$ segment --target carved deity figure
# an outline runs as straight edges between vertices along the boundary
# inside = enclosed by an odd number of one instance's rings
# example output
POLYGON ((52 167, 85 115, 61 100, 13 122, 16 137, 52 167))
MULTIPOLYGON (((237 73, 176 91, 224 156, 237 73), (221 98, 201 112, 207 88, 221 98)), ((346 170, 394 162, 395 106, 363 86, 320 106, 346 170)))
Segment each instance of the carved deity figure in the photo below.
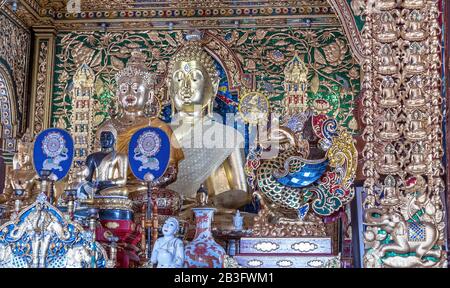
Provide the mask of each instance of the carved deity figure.
POLYGON ((393 52, 390 46, 388 45, 383 45, 381 49, 380 50, 378 57, 379 57, 379 61, 378 70, 380 74, 385 75, 392 75, 397 73, 398 69, 393 52))
POLYGON ((395 20, 393 16, 389 12, 385 12, 381 15, 379 25, 379 32, 376 33, 376 38, 382 43, 388 43, 396 41, 398 38, 399 33, 398 32, 395 28, 395 20))
POLYGON ((424 105, 426 101, 426 99, 423 90, 423 80, 421 76, 417 75, 413 77, 407 82, 408 91, 407 89, 408 97, 408 99, 406 99, 406 105, 408 108, 419 107, 424 105))
MULTIPOLYGON (((177 140, 172 137, 172 130, 167 124, 155 117, 147 117, 145 111, 152 102, 154 81, 152 76, 145 67, 146 55, 139 51, 133 51, 131 56, 125 68, 116 74, 117 93, 116 92, 119 109, 119 114, 115 117, 103 123, 99 128, 97 133, 104 131, 111 131, 116 135, 117 143, 117 154, 128 155, 128 145, 133 134, 142 128, 150 126, 158 128, 164 131, 171 140, 171 148, 169 166, 165 175, 158 180, 167 184, 176 178, 178 162, 183 159, 183 155, 182 151, 174 141, 177 140)), ((124 196, 142 191, 147 191, 147 187, 135 179, 130 169, 128 169, 127 174, 128 178, 125 185, 103 190, 101 195, 119 195, 124 196)), ((114 165, 111 161, 104 160, 105 166, 109 167, 114 165)), ((121 179, 119 184, 124 184, 124 179, 121 179)), ((155 185, 162 185, 162 183, 154 183, 155 185)))
MULTIPOLYGON (((194 198, 200 186, 204 184, 212 197, 228 191, 240 191, 246 195, 246 182, 245 178, 242 148, 243 138, 241 134, 231 126, 225 125, 213 117, 212 112, 214 99, 218 89, 219 77, 213 59, 203 48, 198 38, 187 42, 170 61, 167 82, 169 94, 171 98, 173 116, 171 125, 174 130, 174 134, 177 140, 181 145, 185 157, 184 161, 180 163, 177 181, 168 187, 173 190, 178 191, 189 198, 194 198)), ((236 203, 236 208, 246 203, 236 203)))
POLYGON ((415 143, 412 148, 412 150, 410 156, 410 162, 408 166, 407 167, 407 171, 411 173, 412 174, 418 174, 425 173, 427 168, 427 166, 425 162, 425 158, 424 153, 425 149, 421 143, 415 143))
POLYGON ((385 107, 383 108, 395 107, 399 105, 399 100, 397 96, 397 92, 396 85, 394 80, 391 76, 387 76, 383 78, 383 79, 380 86, 381 93, 380 106, 385 107))
POLYGON ((406 130, 406 138, 410 140, 414 140, 417 141, 425 139, 427 135, 427 132, 424 126, 422 115, 422 113, 418 110, 414 110, 413 113, 408 115, 408 124, 406 130))
POLYGON ((398 204, 399 201, 398 190, 394 176, 390 175, 389 175, 385 178, 384 183, 383 189, 384 197, 380 200, 381 204, 385 206, 389 206, 398 204))
POLYGON ((393 140, 397 139, 400 135, 400 134, 397 127, 396 118, 397 118, 395 114, 390 110, 388 110, 385 115, 385 118, 381 121, 381 125, 379 135, 381 139, 389 141, 389 140, 393 140))
POLYGON ((384 174, 388 174, 398 172, 399 168, 398 162, 396 158, 396 153, 395 149, 393 145, 389 143, 385 146, 383 155, 379 162, 379 172, 384 174))
POLYGON ((403 39, 410 41, 421 41, 425 39, 427 35, 426 31, 423 29, 424 21, 424 17, 420 11, 418 10, 412 10, 406 17, 406 21, 405 28, 402 34, 403 39))
POLYGON ((152 250, 150 262, 151 266, 157 263, 157 268, 182 268, 184 261, 184 248, 182 240, 176 237, 179 227, 179 223, 176 218, 170 217, 165 222, 162 228, 163 237, 157 239, 152 250))
POLYGON ((406 54, 407 64, 405 67, 406 72, 410 73, 411 74, 419 74, 424 72, 426 68, 423 59, 424 55, 424 47, 420 44, 414 41, 406 51, 406 54))
POLYGON ((32 139, 28 132, 18 141, 17 147, 17 151, 13 158, 13 169, 6 177, 4 193, 0 194, 0 204, 5 203, 10 206, 14 206, 15 200, 19 200, 21 206, 30 204, 34 201, 35 197, 39 192, 40 186, 38 180, 38 176, 33 167, 31 155, 32 151, 32 139))

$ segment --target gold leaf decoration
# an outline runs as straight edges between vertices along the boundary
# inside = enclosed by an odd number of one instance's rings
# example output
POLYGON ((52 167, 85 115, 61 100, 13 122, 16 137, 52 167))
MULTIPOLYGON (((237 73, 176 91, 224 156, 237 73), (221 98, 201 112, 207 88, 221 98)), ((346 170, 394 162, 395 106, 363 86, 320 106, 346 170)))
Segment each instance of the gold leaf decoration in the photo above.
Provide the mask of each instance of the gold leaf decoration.
POLYGON ((349 128, 355 131, 358 130, 358 124, 355 118, 353 118, 349 121, 348 126, 349 128))
POLYGON ((96 95, 101 95, 103 93, 104 89, 104 85, 103 81, 99 78, 97 78, 97 80, 95 82, 95 87, 96 95))
POLYGON ((245 32, 243 36, 238 40, 236 44, 237 46, 241 45, 246 42, 247 39, 249 34, 248 32, 245 32))
POLYGON ((264 39, 264 38, 268 31, 266 30, 265 30, 260 29, 256 31, 256 38, 257 40, 261 40, 264 39))
POLYGON ((153 31, 151 32, 149 32, 148 35, 150 40, 154 42, 160 42, 161 40, 161 39, 158 34, 157 32, 153 31))
POLYGON ((93 125, 96 126, 100 125, 104 120, 105 116, 102 114, 97 114, 96 116, 95 114, 93 121, 93 125))
POLYGON ((316 72, 312 80, 311 81, 310 88, 311 86, 311 90, 315 95, 319 90, 320 84, 320 80, 318 75, 316 72))
POLYGON ((89 66, 92 68, 93 67, 95 67, 101 64, 102 57, 102 53, 100 52, 96 54, 92 60, 89 66))
POLYGON ((119 70, 123 69, 125 65, 124 64, 123 62, 116 57, 115 56, 111 56, 111 63, 115 70, 119 70))
POLYGON ((170 45, 174 47, 175 47, 179 46, 177 44, 169 34, 166 34, 165 37, 165 39, 169 44, 170 45))
POLYGON ((322 53, 319 49, 315 49, 314 53, 315 63, 321 64, 322 65, 326 65, 326 60, 322 53))

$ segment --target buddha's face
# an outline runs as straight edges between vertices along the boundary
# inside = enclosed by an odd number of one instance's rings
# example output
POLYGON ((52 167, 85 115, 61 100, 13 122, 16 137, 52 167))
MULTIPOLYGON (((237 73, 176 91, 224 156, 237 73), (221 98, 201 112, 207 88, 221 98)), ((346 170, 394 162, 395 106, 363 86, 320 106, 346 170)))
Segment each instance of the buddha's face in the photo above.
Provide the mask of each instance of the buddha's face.
POLYGON ((17 159, 18 163, 21 167, 28 163, 30 159, 28 154, 27 147, 25 144, 19 142, 18 146, 17 147, 17 159))
POLYGON ((112 132, 108 131, 102 131, 100 135, 100 143, 102 148, 104 149, 108 149, 112 148, 115 142, 114 134, 112 132))
POLYGON ((123 108, 125 112, 132 113, 140 112, 144 111, 146 104, 151 96, 151 90, 145 82, 143 76, 136 75, 130 78, 125 77, 121 77, 118 81, 117 86, 117 92, 119 104, 123 108))
POLYGON ((174 63, 173 74, 169 76, 169 91, 176 110, 188 113, 192 113, 200 109, 204 109, 208 104, 216 93, 218 86, 218 80, 216 83, 212 83, 209 74, 200 62, 196 60, 190 61, 179 61, 174 63))

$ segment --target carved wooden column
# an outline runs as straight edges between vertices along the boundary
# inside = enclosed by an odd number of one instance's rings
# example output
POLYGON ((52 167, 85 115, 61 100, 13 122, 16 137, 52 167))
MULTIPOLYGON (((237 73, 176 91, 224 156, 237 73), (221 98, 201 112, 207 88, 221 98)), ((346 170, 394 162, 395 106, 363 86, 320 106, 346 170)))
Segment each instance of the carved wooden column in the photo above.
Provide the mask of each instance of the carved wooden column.
POLYGON ((363 170, 366 176, 365 187, 367 195, 364 204, 365 209, 364 222, 366 226, 364 234, 365 252, 363 260, 365 268, 392 267, 447 267, 447 259, 445 241, 446 222, 444 200, 443 133, 442 96, 441 9, 439 0, 394 2, 366 1, 366 25, 363 32, 367 58, 363 65, 365 75, 363 85, 365 90, 364 107, 365 130, 364 135, 366 143, 363 154, 366 160, 363 170))
POLYGON ((43 27, 34 27, 33 29, 35 33, 34 38, 34 46, 32 78, 31 101, 31 107, 29 115, 30 119, 30 126, 34 135, 49 127, 50 123, 51 96, 53 89, 53 72, 55 49, 55 43, 56 31, 54 27, 48 26, 43 27))
MULTIPOLYGON (((445 117, 446 121, 445 125, 446 129, 445 141, 446 147, 446 180, 447 212, 447 224, 449 221, 448 210, 450 206, 450 172, 450 163, 449 159, 450 151, 450 132, 450 119, 448 115, 450 114, 450 109, 449 105, 450 101, 450 44, 450 38, 448 34, 450 30, 450 4, 444 1, 443 5, 444 17, 443 21, 445 21, 443 25, 445 30, 443 32, 445 44, 444 67, 445 78, 446 88, 445 86, 446 94, 446 113, 445 117)), ((450 242, 450 225, 447 225, 447 246, 450 242)), ((449 254, 449 251, 446 252, 449 254)))

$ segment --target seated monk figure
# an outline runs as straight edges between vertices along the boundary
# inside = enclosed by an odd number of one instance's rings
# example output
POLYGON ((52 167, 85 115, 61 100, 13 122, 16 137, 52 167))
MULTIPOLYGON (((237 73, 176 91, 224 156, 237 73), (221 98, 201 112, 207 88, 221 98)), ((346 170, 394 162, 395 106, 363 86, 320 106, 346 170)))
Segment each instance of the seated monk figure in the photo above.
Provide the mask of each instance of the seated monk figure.
MULTIPOLYGON (((146 55, 139 51, 133 51, 131 56, 125 68, 116 74, 117 93, 116 92, 119 109, 120 110, 117 116, 104 122, 98 129, 97 134, 99 134, 103 131, 112 131, 117 137, 117 143, 116 147, 117 153, 128 155, 128 146, 132 135, 140 129, 149 126, 158 128, 164 131, 171 140, 171 148, 169 166, 165 174, 152 185, 156 186, 167 185, 175 180, 178 169, 178 162, 183 159, 183 153, 178 144, 172 142, 177 140, 172 135, 172 129, 164 122, 155 117, 147 117, 145 112, 153 100, 153 90, 154 79, 153 75, 146 71, 145 63, 146 59, 146 55)), ((122 179, 121 186, 105 187, 99 191, 99 194, 105 196, 129 196, 131 194, 141 194, 135 192, 147 192, 147 186, 143 183, 137 180, 132 174, 131 169, 128 168, 126 186, 122 179)), ((106 167, 112 163, 105 163, 106 167)))

